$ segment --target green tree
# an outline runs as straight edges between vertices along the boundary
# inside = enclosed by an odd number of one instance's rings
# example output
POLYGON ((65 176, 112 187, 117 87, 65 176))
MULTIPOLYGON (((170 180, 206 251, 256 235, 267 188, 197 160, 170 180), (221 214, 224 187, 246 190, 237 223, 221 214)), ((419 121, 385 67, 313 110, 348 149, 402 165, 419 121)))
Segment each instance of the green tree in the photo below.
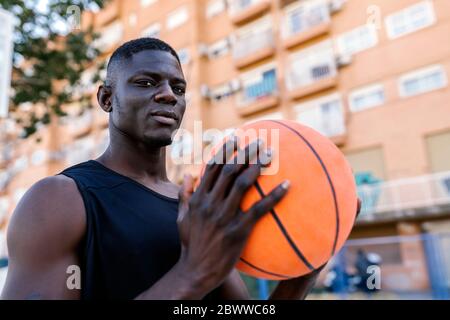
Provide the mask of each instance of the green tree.
POLYGON ((80 30, 78 24, 73 28, 77 18, 76 14, 95 7, 101 8, 105 5, 105 1, 99 0, 50 0, 44 1, 0 0, 0 7, 14 14, 16 18, 14 37, 14 45, 12 83, 13 93, 10 104, 10 114, 23 129, 22 137, 29 137, 35 133, 39 123, 45 125, 51 121, 52 115, 61 116, 65 115, 63 105, 76 102, 80 103, 82 110, 90 107, 90 97, 84 94, 80 94, 81 76, 87 67, 94 67, 97 71, 91 79, 93 83, 99 80, 100 71, 104 68, 104 64, 93 65, 100 52, 92 44, 98 35, 94 33, 92 28, 85 30, 80 30), (27 112, 17 112, 24 103, 44 106, 40 113, 34 108, 27 112), (62 84, 63 90, 55 86, 55 82, 62 84))

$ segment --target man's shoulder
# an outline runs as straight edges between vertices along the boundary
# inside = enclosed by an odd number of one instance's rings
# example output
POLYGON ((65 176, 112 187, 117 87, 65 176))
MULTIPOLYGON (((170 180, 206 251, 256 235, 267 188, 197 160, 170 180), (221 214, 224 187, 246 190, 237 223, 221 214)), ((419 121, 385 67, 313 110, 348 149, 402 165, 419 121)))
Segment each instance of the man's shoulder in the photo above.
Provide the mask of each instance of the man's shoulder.
POLYGON ((52 234, 62 234, 67 233, 75 235, 83 231, 86 223, 84 203, 75 183, 71 178, 60 175, 45 178, 35 183, 25 194, 19 202, 12 216, 10 224, 16 230, 28 231, 33 233, 39 230, 52 234))
POLYGON ((26 201, 30 202, 34 205, 50 205, 57 204, 61 202, 66 203, 76 202, 81 197, 77 197, 79 194, 75 181, 71 178, 67 176, 59 174, 60 175, 51 176, 44 178, 33 184, 29 190, 25 194, 21 201, 22 202, 26 201))

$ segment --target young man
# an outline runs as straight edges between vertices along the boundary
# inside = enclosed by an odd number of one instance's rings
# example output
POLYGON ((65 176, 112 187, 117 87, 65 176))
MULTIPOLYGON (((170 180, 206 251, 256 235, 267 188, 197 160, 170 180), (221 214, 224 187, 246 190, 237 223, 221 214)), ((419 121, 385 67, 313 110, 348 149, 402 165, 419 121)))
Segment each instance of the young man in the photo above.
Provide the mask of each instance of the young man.
MULTIPOLYGON (((288 183, 282 183, 247 212, 240 212, 239 203, 244 193, 254 182, 260 173, 260 165, 242 164, 209 164, 197 190, 193 194, 193 178, 187 175, 181 189, 167 179, 165 163, 165 147, 170 144, 172 134, 180 125, 186 107, 185 100, 186 84, 177 54, 169 45, 157 39, 142 38, 125 43, 113 53, 107 68, 107 82, 98 89, 98 101, 103 110, 109 113, 110 145, 98 159, 85 162, 64 170, 61 174, 43 179, 35 184, 25 195, 15 210, 8 229, 9 271, 2 297, 6 299, 91 299, 95 298, 144 299, 202 299, 206 297, 226 299, 248 299, 249 295, 238 273, 233 269, 253 225, 287 193, 288 183), (81 289, 70 289, 67 285, 68 275, 67 271, 70 266, 79 266, 81 271, 81 289)), ((318 272, 308 276, 281 282, 271 298, 304 299, 318 272)), ((234 144, 227 144, 225 150, 233 150, 234 144)))

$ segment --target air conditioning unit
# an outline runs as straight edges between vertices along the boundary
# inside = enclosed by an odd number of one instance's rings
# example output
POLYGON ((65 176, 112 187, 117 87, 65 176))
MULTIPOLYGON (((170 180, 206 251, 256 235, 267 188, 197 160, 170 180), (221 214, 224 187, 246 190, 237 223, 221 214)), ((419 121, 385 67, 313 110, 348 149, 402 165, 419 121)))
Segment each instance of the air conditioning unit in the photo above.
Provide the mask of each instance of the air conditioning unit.
POLYGON ((346 1, 347 0, 330 0, 329 6, 331 13, 337 12, 341 10, 343 7, 346 1))
POLYGON ((208 51, 208 46, 205 44, 202 43, 198 45, 198 51, 201 57, 208 57, 209 53, 208 54, 209 49, 208 51))
POLYGON ((351 64, 352 60, 352 56, 348 54, 339 54, 341 55, 337 55, 336 59, 336 63, 338 67, 343 67, 348 65, 351 64))
POLYGON ((241 84, 239 79, 234 79, 229 82, 229 85, 232 93, 239 91, 241 88, 241 84))
POLYGON ((202 98, 209 99, 210 97, 210 90, 208 86, 204 84, 203 83, 200 87, 200 93, 202 98))

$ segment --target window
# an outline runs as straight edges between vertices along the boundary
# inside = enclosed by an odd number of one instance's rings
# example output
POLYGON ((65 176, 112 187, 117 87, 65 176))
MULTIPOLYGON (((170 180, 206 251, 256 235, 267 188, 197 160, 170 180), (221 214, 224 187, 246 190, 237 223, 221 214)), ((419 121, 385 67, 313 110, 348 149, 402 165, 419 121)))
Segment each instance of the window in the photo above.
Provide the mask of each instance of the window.
POLYGON ((241 79, 242 83, 242 103, 247 104, 259 99, 269 96, 272 96, 277 90, 276 71, 274 66, 271 64, 258 69, 246 74, 242 75, 241 79))
POLYGON ((233 91, 229 83, 228 83, 218 86, 211 89, 209 94, 211 98, 214 102, 217 102, 222 100, 225 99, 233 94, 233 91))
POLYGON ((185 48, 183 49, 182 49, 177 52, 181 63, 182 65, 187 64, 190 62, 190 54, 189 49, 185 48))
POLYGON ((128 22, 130 26, 135 26, 137 23, 137 16, 134 12, 133 14, 130 14, 128 18, 128 22))
POLYGON ((208 49, 208 57, 211 59, 220 57, 225 55, 229 52, 230 48, 230 42, 228 38, 227 38, 220 40, 210 45, 208 49))
POLYGON ((141 1, 141 6, 144 7, 146 7, 150 5, 155 3, 158 0, 141 0, 140 3, 141 1))
POLYGON ((31 164, 37 166, 38 166, 44 163, 48 160, 49 156, 49 152, 46 150, 41 149, 33 152, 30 158, 31 160, 31 164))
POLYGON ((95 140, 91 137, 87 137, 76 140, 70 145, 66 146, 66 160, 68 165, 72 165, 88 160, 92 157, 93 152, 95 148, 95 140))
POLYGON ((169 15, 167 19, 167 24, 166 24, 168 29, 173 29, 178 27, 184 24, 188 19, 188 9, 185 5, 185 7, 180 8, 170 14, 169 15))
POLYGON ((337 46, 339 53, 344 54, 352 55, 370 48, 375 46, 378 42, 378 36, 375 24, 367 24, 347 32, 337 37, 337 46))
POLYGON ((423 1, 400 11, 387 17, 385 20, 386 27, 389 38, 394 39, 401 37, 427 27, 435 23, 436 19, 432 2, 430 1, 423 1))
POLYGON ((376 84, 378 85, 373 85, 352 91, 349 96, 350 111, 355 112, 375 107, 383 104, 385 100, 384 86, 380 84, 376 84))
POLYGON ((122 38, 123 30, 123 25, 119 22, 113 22, 102 30, 100 33, 101 34, 99 38, 95 40, 94 46, 97 48, 104 50, 105 48, 109 48, 119 43, 122 38))
POLYGON ((144 29, 141 33, 142 36, 145 37, 159 38, 160 34, 161 26, 159 23, 153 23, 144 29))
POLYGON ((232 37, 233 41, 233 50, 234 58, 238 59, 246 56, 261 49, 269 47, 274 45, 274 40, 272 28, 272 21, 270 16, 266 16, 244 27, 237 30, 236 35, 232 37))
POLYGON ((104 153, 108 146, 110 141, 109 140, 109 129, 105 128, 107 129, 103 129, 99 134, 99 136, 96 140, 95 146, 94 149, 94 153, 93 158, 97 158, 98 157, 103 153, 104 153))
POLYGON ((297 105, 294 109, 296 113, 296 119, 297 121, 318 131, 322 134, 328 137, 338 136, 344 134, 346 130, 345 127, 342 102, 339 94, 335 94, 328 96, 297 105))
POLYGON ((428 154, 429 164, 430 168, 432 172, 437 172, 450 171, 450 154, 449 150, 450 142, 450 130, 442 133, 431 135, 426 138, 426 142, 428 154))
POLYGON ((18 204, 19 202, 25 194, 28 188, 20 187, 13 191, 13 197, 15 204, 18 204))
POLYGON ((221 13, 225 10, 225 0, 210 0, 207 5, 206 10, 206 16, 207 18, 211 18, 221 13))
POLYGON ((331 41, 324 41, 307 49, 296 52, 289 57, 289 61, 286 72, 287 76, 286 78, 287 86, 289 90, 308 85, 320 80, 331 77, 336 76, 336 66, 334 53, 331 41))
POLYGON ((304 31, 310 28, 330 20, 330 13, 328 7, 324 1, 305 1, 303 2, 296 2, 290 5, 285 8, 285 17, 282 31, 284 37, 304 31))
POLYGON ((413 96, 442 88, 447 86, 447 78, 446 73, 442 66, 437 65, 421 69, 416 71, 405 75, 401 77, 399 81, 400 91, 400 95, 403 97, 408 97, 413 96))
POLYGON ((232 14, 232 15, 236 14, 240 11, 244 10, 252 5, 256 3, 261 0, 229 0, 229 6, 230 14, 232 14))
POLYGON ((23 155, 15 160, 13 164, 11 169, 13 172, 13 174, 19 173, 25 170, 29 165, 29 161, 27 157, 28 156, 23 155))
POLYGON ((363 150, 346 153, 346 157, 349 162, 352 169, 355 175, 364 173, 373 177, 377 179, 385 179, 385 170, 383 154, 383 149, 380 147, 374 147, 376 148, 365 149, 363 150))
POLYGON ((5 221, 3 220, 6 216, 8 212, 9 206, 10 201, 8 197, 4 196, 2 197, 0 197, 0 222, 1 222, 5 221))

